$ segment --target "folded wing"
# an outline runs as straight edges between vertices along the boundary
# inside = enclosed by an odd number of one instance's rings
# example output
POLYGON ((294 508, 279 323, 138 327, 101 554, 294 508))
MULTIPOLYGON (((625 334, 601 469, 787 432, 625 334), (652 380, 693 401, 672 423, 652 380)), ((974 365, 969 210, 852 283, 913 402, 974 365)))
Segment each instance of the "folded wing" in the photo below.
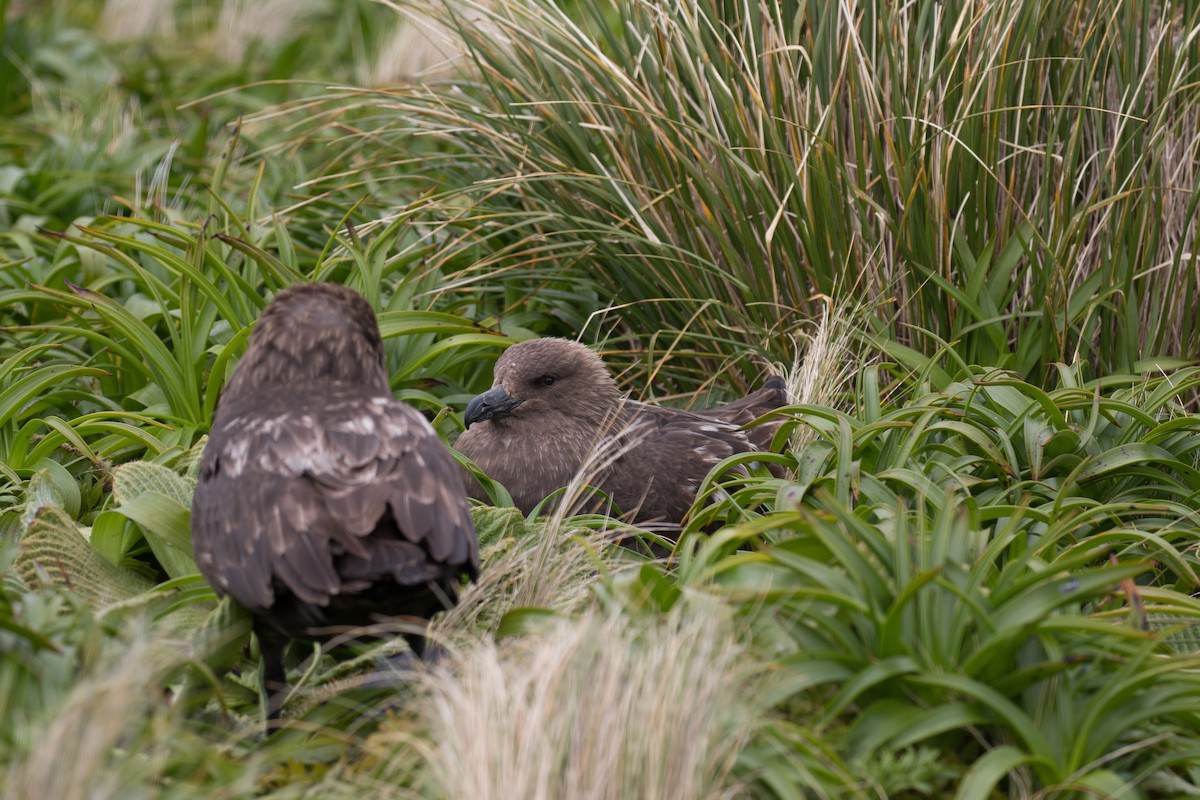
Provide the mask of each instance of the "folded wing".
POLYGON ((417 585, 446 576, 477 575, 479 561, 477 542, 455 462, 420 413, 388 396, 364 397, 361 391, 289 391, 285 397, 257 398, 255 403, 223 409, 205 452, 193 510, 193 542, 198 563, 218 588, 254 612, 270 608, 278 592, 286 591, 302 602, 323 606, 342 592, 354 592, 385 578, 401 585, 417 585))

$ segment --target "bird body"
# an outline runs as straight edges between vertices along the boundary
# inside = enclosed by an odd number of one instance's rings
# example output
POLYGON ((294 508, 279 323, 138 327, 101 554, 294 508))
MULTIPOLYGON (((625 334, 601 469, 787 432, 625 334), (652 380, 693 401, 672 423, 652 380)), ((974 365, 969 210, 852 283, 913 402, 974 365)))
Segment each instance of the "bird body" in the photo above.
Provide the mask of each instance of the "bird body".
MULTIPOLYGON (((496 363, 494 388, 472 400, 466 412, 467 430, 459 437, 455 448, 472 459, 485 474, 504 485, 518 508, 528 514, 550 493, 571 483, 588 463, 593 468, 581 478, 605 492, 627 520, 678 526, 693 503, 703 477, 721 460, 737 453, 767 450, 776 423, 745 431, 741 426, 788 402, 782 379, 772 377, 762 389, 725 406, 694 412, 652 405, 624 398, 599 356, 577 342, 546 338, 514 344, 496 363)), ((483 499, 482 488, 470 477, 467 491, 483 499)))
POLYGON ((283 686, 283 650, 293 637, 324 641, 348 630, 397 617, 409 618, 418 628, 404 636, 419 657, 424 647, 423 624, 438 611, 455 604, 460 576, 476 577, 479 567, 478 547, 468 505, 453 458, 420 412, 393 399, 384 367, 382 345, 373 310, 357 292, 334 284, 304 284, 281 291, 261 316, 246 353, 223 392, 202 461, 192 511, 193 544, 198 568, 219 594, 230 595, 253 614, 263 657, 271 717, 278 712, 278 701, 270 692, 283 686))

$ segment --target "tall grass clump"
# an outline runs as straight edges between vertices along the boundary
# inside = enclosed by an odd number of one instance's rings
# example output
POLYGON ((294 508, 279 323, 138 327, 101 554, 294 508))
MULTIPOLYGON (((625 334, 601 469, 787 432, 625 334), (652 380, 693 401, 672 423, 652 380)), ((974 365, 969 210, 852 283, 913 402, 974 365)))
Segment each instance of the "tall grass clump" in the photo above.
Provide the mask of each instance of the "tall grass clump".
POLYGON ((754 676, 755 663, 737 641, 718 607, 685 610, 682 603, 677 613, 650 620, 594 612, 519 640, 478 646, 454 662, 449 673, 434 673, 418 708, 425 725, 430 766, 439 797, 522 798, 727 798, 736 756, 765 708, 762 675, 754 676))
POLYGON ((173 724, 169 712, 147 688, 160 682, 169 668, 180 663, 179 650, 163 643, 135 642, 117 658, 116 649, 107 654, 107 663, 75 685, 56 714, 39 723, 28 750, 10 767, 4 800, 31 800, 49 797, 69 799, 89 797, 150 797, 153 778, 162 771, 168 754, 166 727, 173 724), (139 743, 148 746, 135 757, 113 758, 114 748, 136 747, 139 743), (147 736, 148 729, 163 728, 156 737, 147 736))
POLYGON ((596 527, 564 526, 561 516, 539 523, 527 522, 516 508, 476 509, 475 520, 480 537, 485 567, 477 580, 465 588, 458 605, 436 618, 431 628, 432 636, 450 642, 476 642, 484 631, 491 633, 522 628, 529 609, 535 609, 533 621, 543 620, 547 613, 575 614, 591 604, 597 582, 624 570, 625 554, 607 546, 614 538, 603 523, 596 527))
POLYGON ((1040 380, 1049 362, 1085 360, 1104 372, 1142 368, 1150 358, 1199 356, 1200 320, 1194 302, 1200 283, 1195 237, 1200 155, 1199 8, 1193 3, 1144 4, 1125 0, 950 2, 755 3, 580 0, 567 10, 547 0, 500 0, 484 5, 450 3, 442 13, 458 27, 474 69, 461 80, 413 90, 333 100, 327 118, 344 126, 349 108, 370 108, 372 118, 346 135, 359 157, 373 155, 381 175, 407 170, 404 159, 415 142, 440 142, 440 157, 422 162, 430 194, 408 199, 404 211, 442 222, 447 251, 488 240, 492 257, 463 271, 461 281, 488 282, 519 274, 584 274, 599 289, 595 309, 616 308, 623 331, 686 331, 708 351, 727 355, 757 347, 781 358, 782 334, 816 313, 819 295, 854 295, 879 306, 870 331, 897 357, 917 366, 952 341, 965 361, 1000 366, 1040 380))

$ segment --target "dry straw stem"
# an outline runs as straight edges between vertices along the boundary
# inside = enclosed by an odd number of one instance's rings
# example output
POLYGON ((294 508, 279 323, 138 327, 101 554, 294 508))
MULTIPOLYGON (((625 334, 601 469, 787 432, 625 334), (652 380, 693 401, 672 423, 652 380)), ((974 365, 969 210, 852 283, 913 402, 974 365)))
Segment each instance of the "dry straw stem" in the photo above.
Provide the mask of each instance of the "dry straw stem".
POLYGON ((659 618, 633 618, 593 611, 574 621, 565 620, 539 634, 500 643, 485 642, 452 658, 447 669, 428 674, 418 708, 426 753, 437 796, 451 798, 553 800, 621 800, 643 798, 692 800, 736 796, 731 774, 735 759, 763 710, 760 674, 734 636, 721 608, 708 599, 696 599, 659 618))

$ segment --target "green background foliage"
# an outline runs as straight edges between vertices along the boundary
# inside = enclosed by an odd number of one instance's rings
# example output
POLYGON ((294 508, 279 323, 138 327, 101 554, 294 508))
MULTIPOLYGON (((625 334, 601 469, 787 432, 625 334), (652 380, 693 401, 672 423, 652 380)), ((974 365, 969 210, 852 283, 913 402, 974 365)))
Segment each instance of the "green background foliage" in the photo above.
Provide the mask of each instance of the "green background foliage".
POLYGON ((1199 368, 1200 4, 1119 0, 735 4, 717 0, 501 0, 422 7, 370 2, 0 1, 0 769, 5 797, 583 797, 1185 797, 1200 793, 1200 463, 1199 368), (292 648, 286 730, 263 737, 256 657, 244 612, 213 594, 191 561, 188 521, 194 472, 220 391, 273 292, 302 280, 335 280, 360 290, 378 311, 395 395, 427 412, 449 444, 504 346, 537 335, 566 335, 594 344, 632 395, 685 406, 724 401, 782 369, 793 395, 777 443, 786 478, 722 464, 708 476, 683 537, 668 558, 652 561, 611 545, 613 524, 595 516, 524 518, 497 489, 495 506, 476 507, 484 576, 434 628, 449 655, 439 670, 406 671, 400 641, 329 652, 292 648))

